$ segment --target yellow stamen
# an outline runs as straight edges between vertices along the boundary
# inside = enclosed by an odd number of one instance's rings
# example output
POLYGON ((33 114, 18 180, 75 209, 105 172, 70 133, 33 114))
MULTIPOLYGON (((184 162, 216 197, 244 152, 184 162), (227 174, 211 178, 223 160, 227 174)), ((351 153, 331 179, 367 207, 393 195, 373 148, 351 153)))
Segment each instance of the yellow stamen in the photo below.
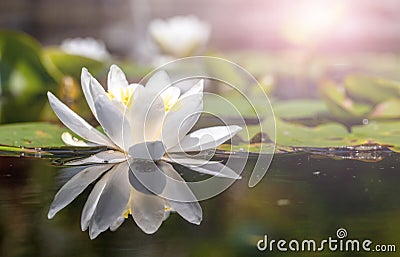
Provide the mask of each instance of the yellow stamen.
POLYGON ((128 208, 124 213, 124 215, 123 213, 124 218, 128 218, 128 216, 132 214, 132 212, 130 208, 128 208))
POLYGON ((120 97, 118 99, 116 96, 113 92, 109 91, 108 90, 107 94, 110 99, 110 100, 117 99, 121 102, 124 106, 131 107, 133 103, 133 100, 134 88, 130 87, 124 88, 120 87, 119 90, 118 94, 116 94, 120 97))
POLYGON ((166 111, 167 111, 171 110, 173 106, 177 101, 178 100, 174 99, 172 94, 170 94, 162 96, 164 104, 165 110, 166 111))

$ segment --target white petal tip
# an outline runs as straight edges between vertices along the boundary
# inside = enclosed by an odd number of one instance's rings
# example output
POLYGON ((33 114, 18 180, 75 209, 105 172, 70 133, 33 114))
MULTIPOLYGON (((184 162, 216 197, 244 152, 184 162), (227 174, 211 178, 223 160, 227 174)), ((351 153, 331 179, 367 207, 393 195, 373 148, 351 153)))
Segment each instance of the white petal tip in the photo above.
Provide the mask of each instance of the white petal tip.
POLYGON ((153 234, 158 230, 159 226, 153 226, 149 225, 145 227, 143 226, 139 226, 141 230, 145 233, 151 235, 149 234, 153 234))
POLYGON ((48 213, 47 218, 50 219, 54 218, 54 217, 56 213, 54 211, 50 210, 48 213))

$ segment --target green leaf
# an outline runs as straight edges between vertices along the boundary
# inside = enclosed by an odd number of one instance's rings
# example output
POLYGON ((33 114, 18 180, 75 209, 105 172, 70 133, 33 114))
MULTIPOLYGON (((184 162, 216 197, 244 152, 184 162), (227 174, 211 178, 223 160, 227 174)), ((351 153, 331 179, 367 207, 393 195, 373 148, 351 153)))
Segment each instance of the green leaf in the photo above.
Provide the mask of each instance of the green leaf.
POLYGON ((318 100, 306 99, 298 99, 300 100, 280 101, 274 102, 273 105, 274 114, 278 117, 282 119, 291 119, 312 118, 316 118, 322 114, 328 113, 328 109, 326 105, 323 101, 318 100))
POLYGON ((294 147, 338 147, 348 145, 349 143, 348 138, 347 140, 348 133, 347 129, 342 125, 338 123, 329 123, 321 125, 314 127, 309 127, 277 120, 276 127, 276 143, 279 145, 294 147))
POLYGON ((0 34, 0 85, 3 98, 0 116, 0 122, 31 121, 37 120, 41 110, 47 100, 45 92, 56 88, 56 82, 47 71, 42 62, 41 56, 42 50, 38 42, 28 35, 23 33, 2 30, 0 34))
POLYGON ((20 123, 1 125, 0 128, 0 144, 3 145, 19 147, 55 147, 66 146, 61 139, 61 134, 66 131, 69 131, 65 127, 61 127, 57 125, 41 122, 37 122, 33 123, 20 123))
POLYGON ((355 100, 373 104, 374 105, 394 97, 400 97, 400 83, 393 81, 386 80, 382 78, 372 77, 358 74, 346 77, 344 81, 344 86, 346 90, 348 95, 355 100))
POLYGON ((65 76, 70 76, 74 78, 79 82, 82 68, 86 67, 93 75, 99 72, 106 67, 104 65, 102 62, 87 57, 76 55, 68 54, 62 51, 61 49, 53 47, 49 47, 44 49, 43 53, 43 57, 46 65, 49 71, 60 81, 65 76))
POLYGON ((331 81, 326 81, 320 84, 320 93, 331 113, 336 117, 343 120, 353 120, 359 118, 364 118, 372 110, 372 106, 370 105, 356 102, 347 96, 344 88, 340 87, 331 81))
POLYGON ((377 105, 374 109, 370 116, 372 118, 383 118, 387 119, 400 118, 400 99, 391 99, 383 102, 377 105))
POLYGON ((400 121, 373 121, 366 125, 361 125, 352 127, 352 133, 349 137, 353 139, 362 140, 364 144, 366 143, 392 146, 398 148, 400 147, 400 121))

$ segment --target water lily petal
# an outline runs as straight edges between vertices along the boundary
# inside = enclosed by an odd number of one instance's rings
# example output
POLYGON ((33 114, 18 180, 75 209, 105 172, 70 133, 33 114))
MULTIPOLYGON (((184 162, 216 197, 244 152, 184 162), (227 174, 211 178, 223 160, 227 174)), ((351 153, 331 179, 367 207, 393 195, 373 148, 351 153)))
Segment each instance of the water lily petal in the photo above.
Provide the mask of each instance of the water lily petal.
POLYGON ((82 68, 81 77, 81 81, 82 89, 88 105, 91 111, 97 120, 97 114, 94 105, 94 100, 92 95, 90 91, 90 83, 91 83, 100 90, 104 90, 100 83, 90 74, 86 68, 82 68))
POLYGON ((89 227, 89 235, 91 239, 95 238, 102 232, 108 229, 117 219, 125 210, 130 196, 130 189, 131 187, 128 181, 128 164, 125 162, 114 167, 115 170, 112 173, 102 192, 97 204, 97 206, 93 214, 89 227))
POLYGON ((222 177, 234 179, 238 179, 242 178, 235 172, 227 166, 221 163, 206 163, 208 164, 200 165, 183 165, 186 167, 192 170, 196 171, 200 173, 211 175, 219 177, 222 177))
POLYGON ((74 200, 79 194, 83 192, 86 187, 98 178, 105 172, 112 167, 109 165, 102 165, 100 166, 91 166, 84 169, 73 177, 57 192, 51 205, 48 214, 48 218, 52 219, 55 215, 58 212, 74 200))
POLYGON ((164 217, 164 200, 156 195, 151 195, 140 192, 133 189, 134 191, 131 196, 130 207, 132 212, 132 216, 137 225, 147 234, 152 234, 156 232, 161 225, 164 217))
POLYGON ((124 88, 128 87, 128 82, 124 73, 117 65, 113 64, 112 66, 111 64, 110 70, 108 74, 107 83, 108 91, 115 97, 120 100, 121 100, 121 88, 124 88))
POLYGON ((53 110, 58 117, 64 125, 81 137, 89 141, 97 144, 102 145, 108 146, 114 148, 115 146, 113 142, 100 132, 98 131, 92 126, 68 107, 59 100, 50 92, 47 93, 49 100, 49 102, 53 110))
POLYGON ((168 176, 167 183, 164 191, 162 195, 168 198, 168 204, 179 214, 186 220, 192 223, 196 224, 200 224, 202 217, 202 210, 195 196, 181 176, 176 172, 170 164, 164 162, 160 162, 159 166, 164 172, 168 176))
POLYGON ((83 158, 71 161, 64 163, 64 165, 73 166, 79 165, 96 164, 111 164, 120 163, 124 161, 126 161, 127 157, 125 154, 119 151, 110 150, 106 150, 86 158, 83 158))
POLYGON ((122 112, 115 107, 107 96, 100 95, 95 98, 95 106, 98 116, 98 120, 104 131, 112 141, 122 149, 127 149, 132 143, 132 134, 130 125, 128 120, 124 116, 122 112))
POLYGON ((164 144, 160 141, 155 141, 153 142, 145 142, 133 145, 133 146, 129 148, 129 152, 130 156, 136 159, 153 160, 157 161, 161 159, 165 152, 164 144))
POLYGON ((202 111, 203 107, 203 99, 202 94, 195 94, 183 98, 178 101, 166 115, 163 123, 162 132, 162 140, 166 148, 169 149, 177 145, 180 140, 191 130, 197 121, 202 111))
POLYGON ((164 102, 164 106, 167 111, 171 109, 173 106, 178 100, 179 99, 181 90, 179 88, 172 86, 170 86, 161 93, 161 96, 164 102))
POLYGON ((133 143, 135 144, 147 141, 156 141, 159 139, 161 132, 161 128, 164 117, 165 112, 164 105, 162 98, 142 87, 137 87, 135 91, 132 107, 130 110, 127 110, 127 115, 130 122, 132 128, 134 128, 133 135, 133 143))
POLYGON ((214 148, 218 146, 226 141, 231 138, 243 128, 235 125, 229 126, 219 126, 206 128, 197 130, 191 133, 186 136, 180 141, 180 145, 176 145, 176 146, 168 150, 168 152, 179 152, 200 151, 209 149, 214 148))
POLYGON ((146 90, 147 90, 158 93, 161 92, 163 92, 166 88, 171 86, 171 81, 169 76, 167 72, 163 70, 161 70, 156 72, 149 78, 149 79, 145 86, 146 90))
POLYGON ((183 94, 181 95, 181 99, 182 98, 192 95, 196 94, 203 93, 204 87, 204 81, 205 80, 201 79, 193 86, 187 91, 183 94))
POLYGON ((84 147, 88 147, 99 146, 99 145, 94 143, 86 142, 82 140, 77 139, 77 138, 72 136, 71 133, 67 132, 64 132, 61 136, 62 139, 65 144, 72 146, 84 147))

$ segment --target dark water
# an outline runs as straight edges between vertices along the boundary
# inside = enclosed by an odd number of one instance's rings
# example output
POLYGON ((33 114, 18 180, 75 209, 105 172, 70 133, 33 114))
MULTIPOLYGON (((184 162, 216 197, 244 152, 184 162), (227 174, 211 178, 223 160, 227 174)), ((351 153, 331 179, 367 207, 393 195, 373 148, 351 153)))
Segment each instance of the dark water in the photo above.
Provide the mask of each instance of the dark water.
POLYGON ((55 194, 69 176, 65 174, 60 174, 58 167, 52 166, 50 160, 42 159, 7 157, 0 157, 0 256, 259 256, 369 256, 399 256, 389 252, 379 254, 337 251, 286 253, 278 251, 276 246, 272 252, 257 250, 256 244, 265 234, 271 239, 299 240, 312 239, 318 242, 329 237, 336 237, 336 231, 340 228, 346 228, 349 238, 364 240, 369 238, 374 244, 394 244, 400 249, 400 168, 399 164, 400 156, 393 154, 378 162, 362 162, 355 160, 339 160, 308 154, 275 155, 270 169, 262 181, 254 188, 248 188, 247 184, 250 173, 251 163, 242 180, 238 181, 225 192, 209 200, 201 202, 203 210, 203 220, 200 226, 192 225, 174 213, 166 220, 154 235, 146 235, 136 225, 133 220, 128 220, 115 232, 106 231, 93 241, 89 239, 88 233, 80 231, 80 214, 90 190, 87 190, 51 220, 47 220, 47 212, 55 194))

